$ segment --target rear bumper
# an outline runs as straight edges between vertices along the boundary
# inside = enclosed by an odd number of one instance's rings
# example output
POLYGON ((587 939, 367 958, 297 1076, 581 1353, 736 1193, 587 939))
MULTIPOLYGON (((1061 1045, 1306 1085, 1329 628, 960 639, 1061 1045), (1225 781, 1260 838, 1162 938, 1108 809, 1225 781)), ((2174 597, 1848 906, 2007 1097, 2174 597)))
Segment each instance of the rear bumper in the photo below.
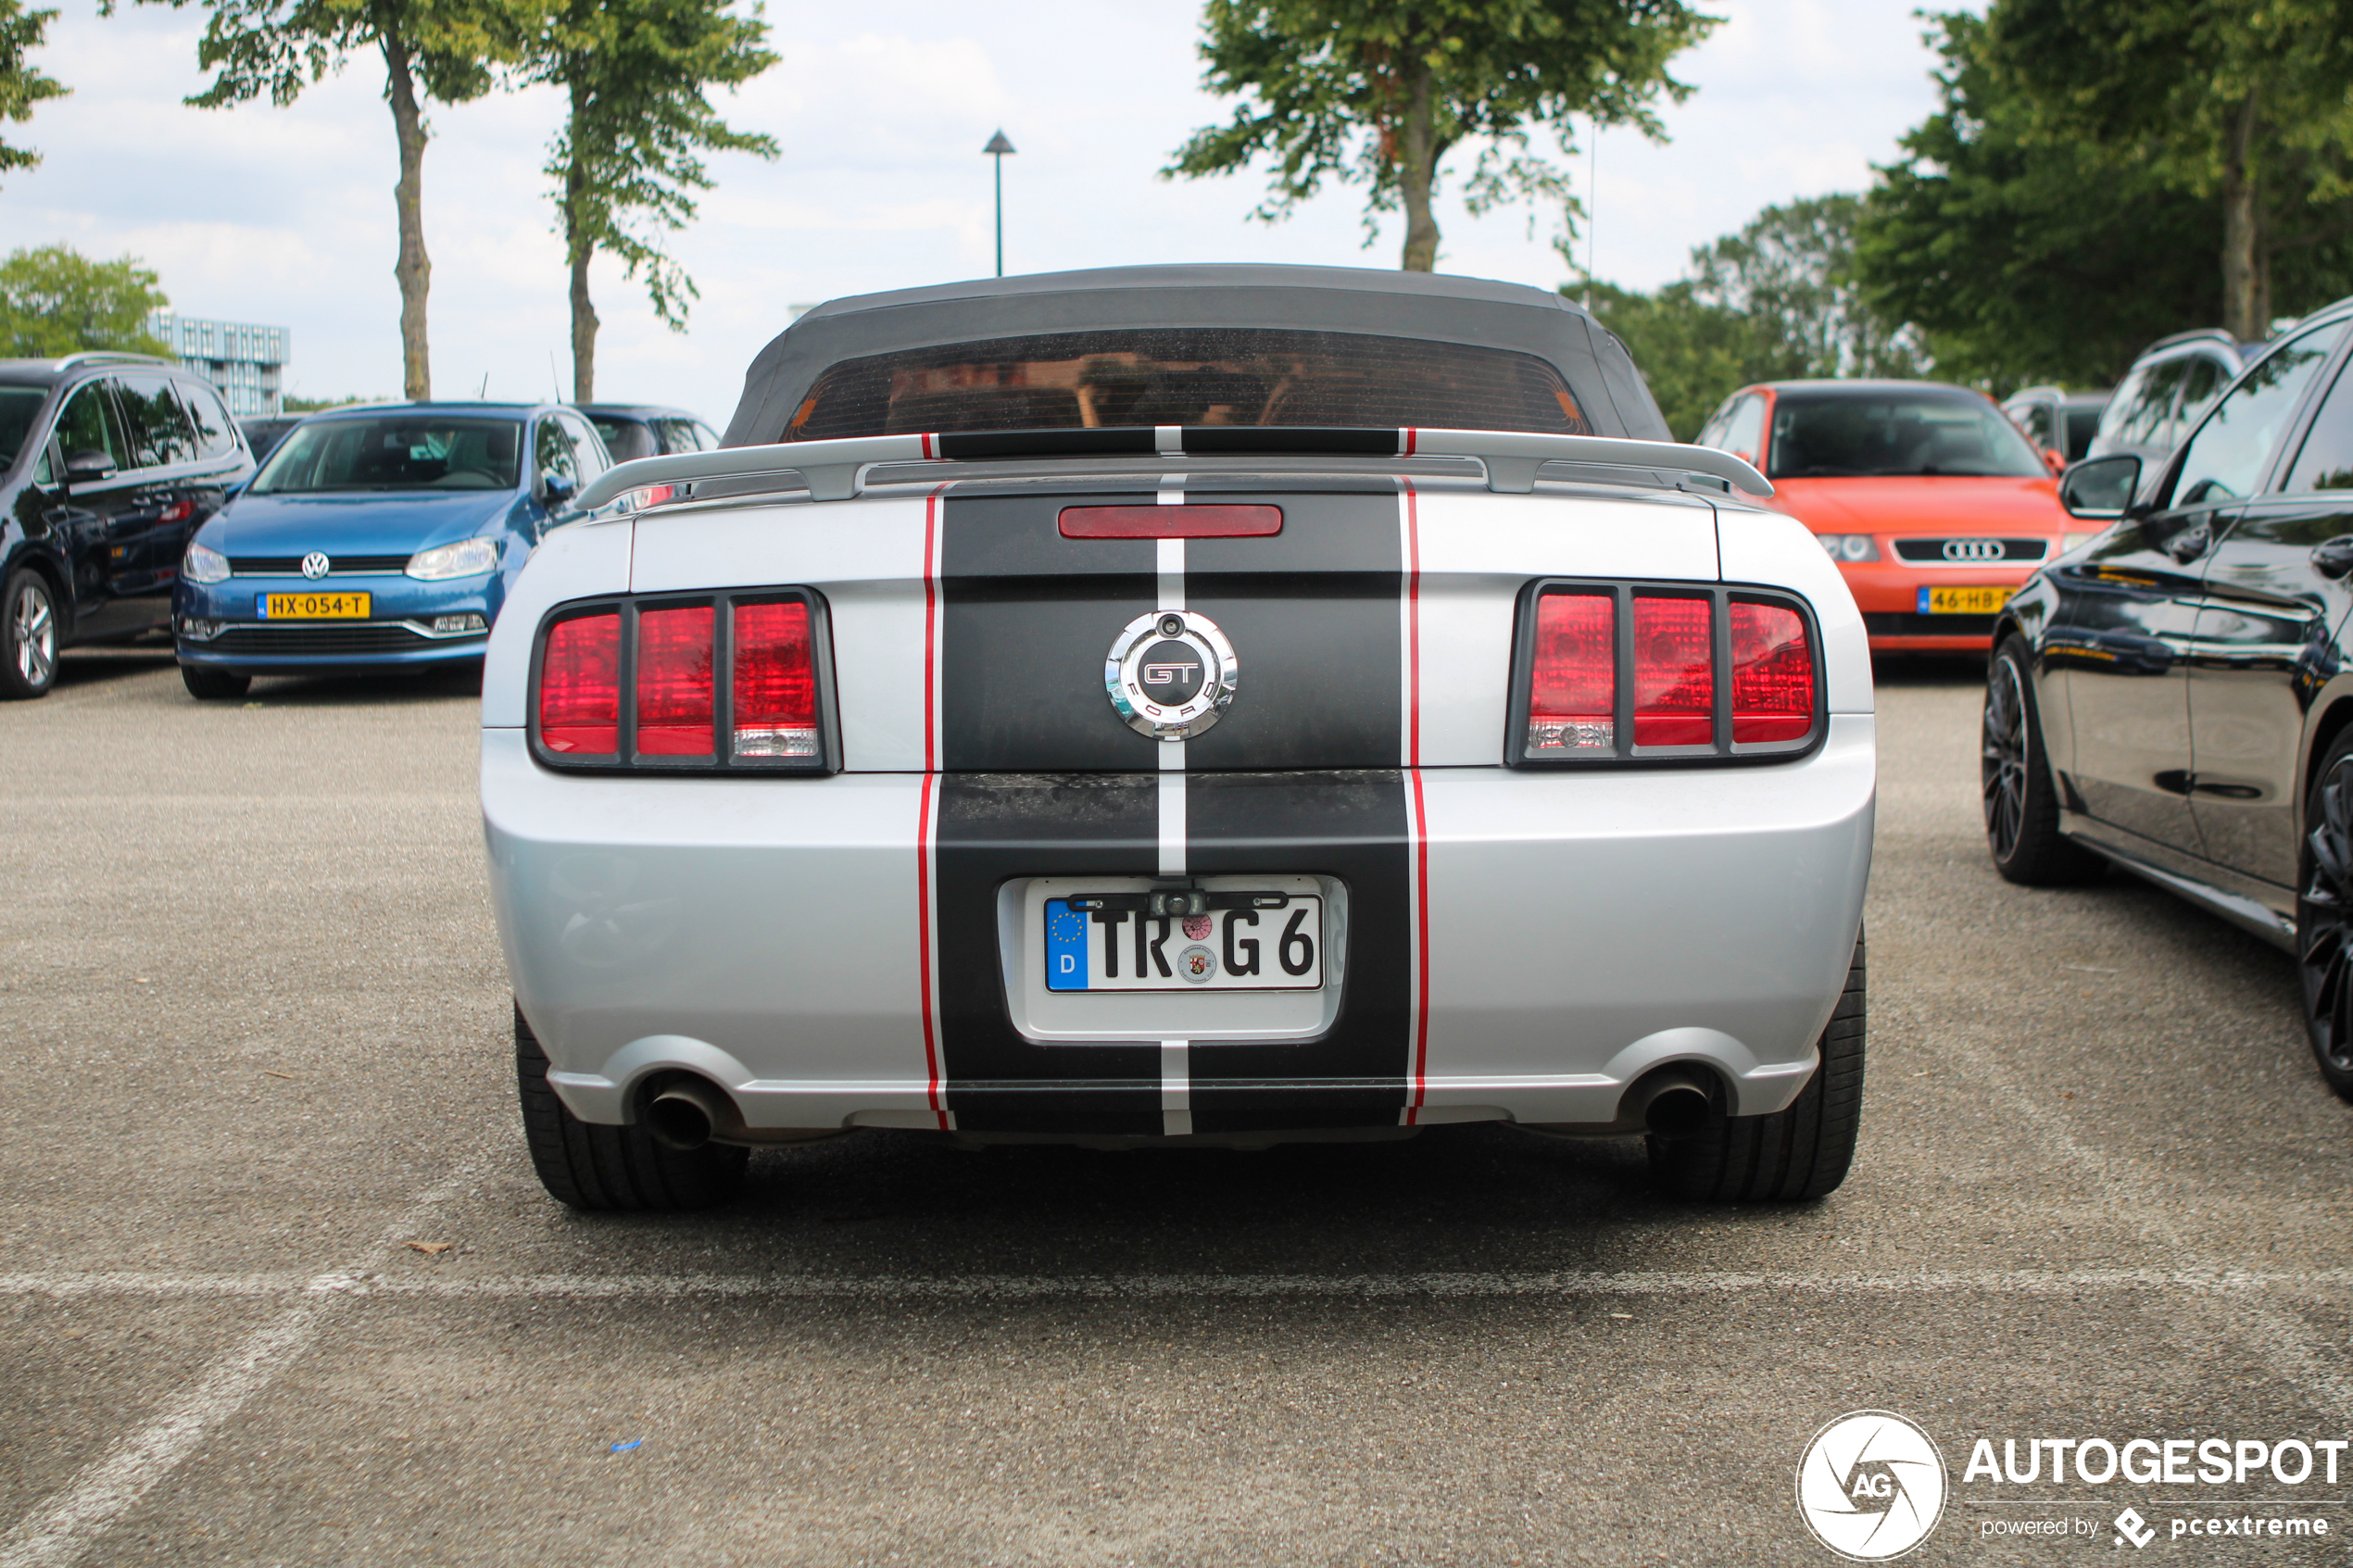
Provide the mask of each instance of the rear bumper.
MULTIPOLYGON (((519 730, 484 732, 483 801, 494 904, 518 999, 548 1053, 557 1091, 584 1120, 624 1123, 649 1075, 688 1069, 730 1090, 752 1128, 959 1125, 998 1131, 1134 1131, 1120 1110, 1097 1130, 1077 1105, 1161 1104, 1162 1044, 1131 1029, 1102 1044, 1019 1038, 1000 965, 1020 966, 1018 922, 978 933, 927 932, 918 853, 927 797, 921 775, 867 773, 811 780, 640 779, 558 775, 531 762, 519 730), (1025 1081, 963 1082, 939 1060, 950 1029, 1000 1035, 1025 1081), (937 997, 993 998, 994 1017, 947 1017, 937 997), (925 944, 974 973, 923 971, 925 944)), ((1253 1064, 1221 1085, 1258 1126, 1340 1127, 1485 1120, 1586 1124, 1612 1121, 1626 1085, 1655 1065, 1693 1060, 1718 1073, 1741 1115, 1783 1109, 1812 1074, 1817 1039, 1845 980, 1869 869, 1874 797, 1874 722, 1869 715, 1833 715, 1826 746, 1802 761, 1768 767, 1569 775, 1480 768, 1423 770, 1415 882, 1428 912, 1412 945, 1382 946, 1365 884, 1353 889, 1349 985, 1367 998, 1393 981, 1403 1005, 1360 1012, 1356 1026, 1379 1047, 1339 1074, 1316 1040, 1202 1038, 1189 1047, 1196 1092, 1227 1063, 1253 1064)), ((1272 836, 1197 848, 1196 871, 1306 874, 1365 862, 1365 839, 1327 866, 1316 841, 1272 836)), ((1319 774, 1280 784, 1312 801, 1319 774)))

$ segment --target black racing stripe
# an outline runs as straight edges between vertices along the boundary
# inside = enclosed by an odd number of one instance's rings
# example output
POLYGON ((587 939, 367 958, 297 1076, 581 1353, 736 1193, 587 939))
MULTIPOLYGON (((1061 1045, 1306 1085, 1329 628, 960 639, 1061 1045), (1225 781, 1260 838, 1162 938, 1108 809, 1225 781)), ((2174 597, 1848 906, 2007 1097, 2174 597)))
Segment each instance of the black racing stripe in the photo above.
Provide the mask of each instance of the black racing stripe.
POLYGON ((1187 770, 1395 767, 1402 754, 1400 595, 1403 578, 1398 493, 1390 482, 1377 480, 1350 494, 1296 494, 1188 487, 1193 499, 1278 505, 1284 512, 1283 532, 1271 537, 1187 540, 1185 605, 1215 621, 1234 646, 1240 674, 1235 699, 1214 727, 1187 742, 1187 770))
POLYGON ((1120 456, 1151 455, 1156 451, 1156 432, 1152 426, 953 433, 939 433, 936 439, 941 457, 953 459, 974 459, 1038 456, 1120 456))
POLYGON ((1122 494, 1075 493, 947 497, 943 510, 942 767, 950 770, 1054 772, 1071 771, 1150 771, 1158 768, 1157 742, 1128 728, 1110 704, 1102 678, 1104 660, 1125 625, 1158 606, 1154 540, 1065 539, 1056 521, 1063 506, 1136 504, 1152 499, 1151 491, 1122 494))
POLYGON ((1349 891, 1341 1004, 1332 1030, 1310 1044, 1194 1044, 1188 1052, 1192 1124, 1197 1133, 1319 1127, 1394 1126, 1407 1100, 1412 1058, 1412 919, 1408 819, 1403 774, 1393 770, 1191 775, 1188 781, 1188 868, 1193 875, 1320 874, 1340 879, 1349 891))
POLYGON ((1185 426, 1181 435, 1182 449, 1189 455, 1340 455, 1392 457, 1400 455, 1402 433, 1397 428, 1235 426, 1185 426))
POLYGON ((1041 876, 1153 875, 1158 857, 1158 778, 1151 774, 950 774, 940 780, 936 859, 939 1043, 949 1106, 963 1131, 1159 1134, 1163 1128, 1159 1044, 1034 1044, 1024 1039, 1010 1023, 1000 953, 999 889, 1012 879, 1041 876))

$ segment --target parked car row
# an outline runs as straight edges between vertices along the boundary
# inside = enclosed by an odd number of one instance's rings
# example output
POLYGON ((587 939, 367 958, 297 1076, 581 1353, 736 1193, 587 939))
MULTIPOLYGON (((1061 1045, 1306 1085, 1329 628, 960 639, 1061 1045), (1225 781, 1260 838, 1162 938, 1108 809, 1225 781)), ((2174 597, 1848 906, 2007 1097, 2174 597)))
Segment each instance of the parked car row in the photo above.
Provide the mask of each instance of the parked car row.
POLYGON ((711 428, 687 411, 661 406, 451 403, 365 405, 237 425, 205 378, 147 356, 92 352, 55 360, 0 362, 0 696, 40 696, 54 684, 59 649, 171 631, 186 688, 201 699, 241 696, 257 674, 337 674, 479 664, 507 592, 547 532, 585 516, 576 496, 614 463, 605 431, 634 455, 709 450, 718 443, 711 428))

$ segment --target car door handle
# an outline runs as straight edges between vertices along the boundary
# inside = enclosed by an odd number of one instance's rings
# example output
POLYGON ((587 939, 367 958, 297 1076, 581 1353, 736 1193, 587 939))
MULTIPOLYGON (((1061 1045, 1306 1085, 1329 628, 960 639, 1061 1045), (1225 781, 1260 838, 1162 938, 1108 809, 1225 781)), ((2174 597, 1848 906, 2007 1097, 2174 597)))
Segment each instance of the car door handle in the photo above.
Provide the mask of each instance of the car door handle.
POLYGON ((2322 576, 2334 580, 2342 579, 2353 571, 2353 535, 2340 535, 2314 546, 2310 553, 2310 560, 2315 570, 2322 576))

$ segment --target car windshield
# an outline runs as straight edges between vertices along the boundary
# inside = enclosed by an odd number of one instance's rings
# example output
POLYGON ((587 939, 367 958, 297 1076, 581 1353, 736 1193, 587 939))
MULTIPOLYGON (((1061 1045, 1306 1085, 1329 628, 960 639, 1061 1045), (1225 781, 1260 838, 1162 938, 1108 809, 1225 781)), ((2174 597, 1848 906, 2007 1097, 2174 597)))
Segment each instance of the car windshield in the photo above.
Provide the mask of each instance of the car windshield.
POLYGON ((2048 470, 2021 433, 1990 403, 1971 395, 1860 390, 1785 395, 1777 399, 1770 446, 1768 478, 1942 475, 1945 476, 2047 476, 2048 470))
POLYGON ((512 489, 518 483, 521 421, 510 419, 391 415, 376 418, 318 420, 296 428, 270 458, 251 488, 259 495, 317 492, 512 489))
POLYGON ((933 432, 1164 425, 1454 428, 1590 434, 1577 399, 1552 363, 1527 353, 1364 333, 1204 327, 1106 330, 974 342, 842 361, 824 371, 788 423, 786 441, 933 432))
POLYGON ((0 473, 11 469, 31 432, 36 418, 47 396, 46 388, 0 385, 0 473))
POLYGON ((605 443, 616 463, 658 454, 658 448, 652 431, 648 426, 633 420, 590 415, 590 421, 605 443))
POLYGON ((2102 412, 2102 408, 2082 408, 2067 409, 2065 416, 2067 441, 2065 455, 2070 461, 2079 460, 2085 456, 2092 441, 2097 433, 2102 412))

